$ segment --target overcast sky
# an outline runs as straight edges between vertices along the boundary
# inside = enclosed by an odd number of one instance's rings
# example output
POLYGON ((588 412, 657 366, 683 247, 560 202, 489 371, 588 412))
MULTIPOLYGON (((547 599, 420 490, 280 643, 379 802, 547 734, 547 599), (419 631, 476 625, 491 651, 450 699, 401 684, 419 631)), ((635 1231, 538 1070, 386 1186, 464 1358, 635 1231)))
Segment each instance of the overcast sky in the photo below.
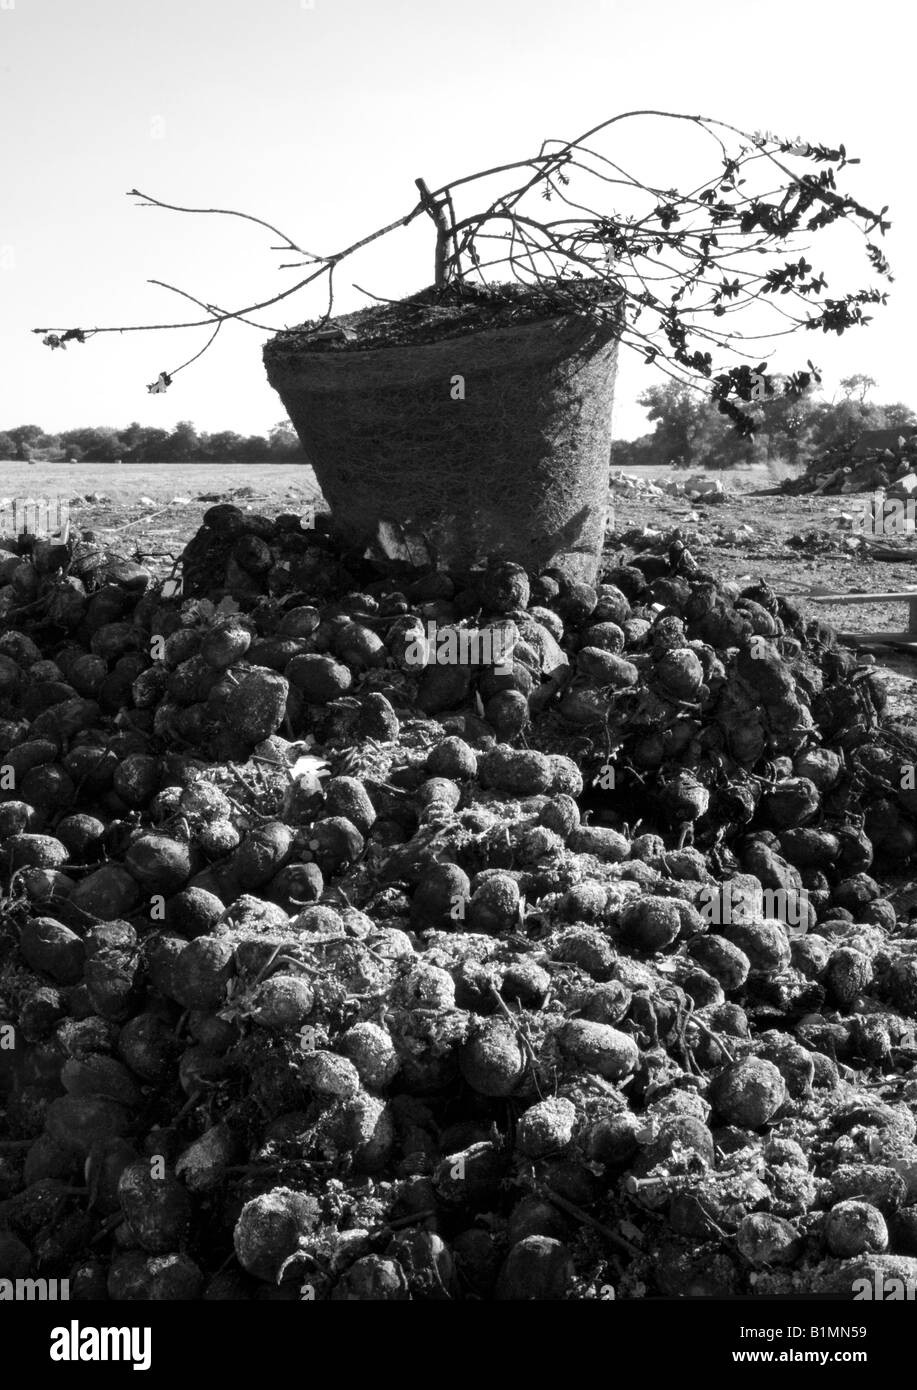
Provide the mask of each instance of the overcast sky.
MULTIPOLYGON (((161 322, 185 317, 180 299, 145 283, 159 277, 214 303, 238 305, 266 297, 287 283, 267 232, 238 221, 137 208, 125 194, 132 186, 170 203, 236 208, 262 216, 305 247, 328 253, 412 209, 417 175, 434 187, 483 167, 534 153, 545 136, 570 138, 615 112, 650 106, 709 115, 738 125, 845 147, 863 160, 847 182, 869 206, 889 205, 893 226, 884 244, 897 278, 889 305, 869 328, 836 339, 810 334, 775 359, 774 369, 798 367, 809 357, 825 370, 829 398, 840 377, 860 370, 878 379, 877 399, 917 402, 907 324, 914 323, 917 194, 913 174, 913 48, 901 0, 785 0, 747 5, 726 0, 249 0, 0 0, 0 429, 24 422, 55 429, 84 424, 173 424, 191 418, 200 429, 263 432, 284 413, 264 377, 260 351, 267 333, 229 324, 212 350, 161 395, 149 395, 145 385, 194 354, 206 332, 106 335, 52 354, 30 328, 161 322)), ((337 307, 341 312, 370 303, 350 282, 391 298, 415 291, 432 280, 429 228, 422 219, 341 268, 337 307)), ((635 396, 658 376, 624 353, 617 391, 615 436, 630 438, 647 428, 635 396)), ((275 309, 264 321, 283 326, 323 312, 322 296, 309 292, 275 309)), ((649 127, 639 154, 653 160, 659 127, 649 127)), ((865 261, 855 260, 851 288, 867 283, 865 261)))

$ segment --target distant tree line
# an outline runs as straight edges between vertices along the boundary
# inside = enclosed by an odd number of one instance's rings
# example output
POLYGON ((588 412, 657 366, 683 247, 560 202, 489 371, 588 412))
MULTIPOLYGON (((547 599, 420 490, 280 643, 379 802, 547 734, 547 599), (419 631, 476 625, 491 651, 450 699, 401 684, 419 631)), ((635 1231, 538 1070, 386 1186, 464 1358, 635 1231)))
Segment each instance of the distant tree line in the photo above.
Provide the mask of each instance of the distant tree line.
POLYGON ((816 398, 814 390, 797 400, 781 394, 746 408, 757 418, 758 431, 750 440, 739 437, 727 419, 695 392, 676 381, 649 388, 637 399, 655 425, 654 430, 635 440, 614 443, 612 450, 612 466, 627 469, 643 465, 723 469, 743 464, 766 463, 803 464, 833 446, 853 446, 864 431, 898 427, 905 431, 917 428, 917 414, 903 402, 879 405, 866 400, 875 383, 869 376, 857 374, 841 380, 841 398, 830 403, 816 398))
POLYGON ((288 421, 277 422, 267 436, 255 435, 245 436, 232 431, 200 434, 191 421, 179 421, 171 431, 134 422, 122 429, 86 426, 54 433, 46 432, 38 425, 21 425, 0 431, 0 459, 31 460, 72 460, 94 463, 176 463, 191 462, 264 463, 301 461, 304 454, 296 433, 288 421))

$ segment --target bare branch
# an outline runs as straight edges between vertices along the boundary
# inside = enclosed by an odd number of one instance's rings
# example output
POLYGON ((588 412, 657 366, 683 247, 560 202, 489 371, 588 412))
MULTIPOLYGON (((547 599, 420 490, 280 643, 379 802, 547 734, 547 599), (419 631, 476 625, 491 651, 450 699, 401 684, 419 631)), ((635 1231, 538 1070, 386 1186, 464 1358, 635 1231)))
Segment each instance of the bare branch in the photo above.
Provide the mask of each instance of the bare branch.
POLYGON ((708 343, 740 360, 750 360, 739 344, 782 337, 802 327, 840 332, 868 321, 862 305, 885 302, 885 294, 872 289, 828 298, 826 276, 808 263, 802 237, 840 221, 865 237, 867 258, 876 275, 892 280, 884 254, 867 238, 888 228, 884 207, 878 214, 835 188, 834 173, 848 164, 846 151, 749 132, 707 116, 648 108, 617 114, 571 140, 545 139, 535 155, 461 177, 431 191, 424 179, 415 180, 421 199, 407 214, 330 255, 312 254, 267 220, 236 210, 172 205, 133 188, 130 193, 146 207, 238 218, 266 229, 277 239, 271 250, 293 252, 304 259, 280 264, 280 270, 308 270, 296 283, 259 301, 227 309, 159 280, 151 282, 199 306, 206 316, 194 321, 59 330, 37 329, 48 346, 61 347, 99 333, 206 327, 214 329, 206 345, 176 372, 205 352, 230 318, 263 331, 277 331, 251 317, 327 277, 327 304, 322 318, 305 326, 317 333, 334 313, 334 270, 345 259, 425 213, 436 225, 434 293, 476 278, 488 287, 485 270, 553 296, 560 309, 590 315, 606 312, 603 285, 627 307, 621 337, 652 362, 658 357, 675 373, 712 382, 725 413, 736 413, 727 398, 733 389, 748 400, 747 365, 715 377, 708 343), (625 122, 650 117, 692 127, 713 146, 718 164, 711 178, 684 192, 647 183, 596 146, 597 139, 625 122), (457 191, 518 170, 520 179, 475 213, 457 217, 454 200, 457 191), (756 302, 781 321, 771 332, 743 333, 733 325, 756 302), (531 205, 534 198, 555 202, 574 215, 547 219, 531 205), (818 163, 821 172, 795 172, 785 157, 789 154, 818 163), (622 206, 604 206, 611 193, 622 206), (749 168, 759 176, 754 186, 748 183, 749 168), (710 322, 724 318, 722 330, 710 322))

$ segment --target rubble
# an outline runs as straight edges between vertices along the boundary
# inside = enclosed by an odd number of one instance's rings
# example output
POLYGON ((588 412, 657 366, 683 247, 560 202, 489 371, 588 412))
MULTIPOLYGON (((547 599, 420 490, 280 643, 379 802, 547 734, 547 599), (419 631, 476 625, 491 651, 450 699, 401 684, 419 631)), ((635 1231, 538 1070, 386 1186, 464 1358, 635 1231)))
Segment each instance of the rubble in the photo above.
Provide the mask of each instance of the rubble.
POLYGON ((917 458, 917 436, 901 433, 897 448, 869 449, 861 460, 853 459, 848 445, 837 446, 812 459, 800 476, 786 480, 779 490, 785 495, 795 496, 805 494, 828 495, 843 495, 884 490, 891 496, 911 497, 917 485, 917 475, 913 472, 917 458))
POLYGON ((672 496, 706 504, 728 501, 731 497, 721 479, 702 474, 683 476, 664 477, 655 482, 636 473, 625 473, 619 469, 610 473, 610 484, 612 491, 645 498, 661 496, 672 496))

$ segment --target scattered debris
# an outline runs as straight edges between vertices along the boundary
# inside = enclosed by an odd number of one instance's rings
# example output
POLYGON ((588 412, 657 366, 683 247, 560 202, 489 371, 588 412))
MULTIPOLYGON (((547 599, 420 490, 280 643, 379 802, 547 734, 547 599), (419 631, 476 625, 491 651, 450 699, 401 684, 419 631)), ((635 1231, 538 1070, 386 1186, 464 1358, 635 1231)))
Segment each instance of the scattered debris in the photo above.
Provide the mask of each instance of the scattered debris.
POLYGON ((674 476, 670 478, 662 478, 655 482, 638 474, 618 470, 610 474, 610 484, 613 492, 621 492, 647 497, 673 496, 706 503, 715 503, 730 500, 731 495, 726 490, 721 479, 706 475, 674 476))
POLYGON ((912 495, 917 486, 917 479, 912 472, 917 456, 917 435, 901 434, 896 448, 869 449, 861 459, 849 445, 837 446, 812 459, 801 476, 786 480, 777 491, 793 496, 810 493, 820 495, 855 494, 900 486, 903 478, 913 478, 906 493, 897 495, 912 495))

